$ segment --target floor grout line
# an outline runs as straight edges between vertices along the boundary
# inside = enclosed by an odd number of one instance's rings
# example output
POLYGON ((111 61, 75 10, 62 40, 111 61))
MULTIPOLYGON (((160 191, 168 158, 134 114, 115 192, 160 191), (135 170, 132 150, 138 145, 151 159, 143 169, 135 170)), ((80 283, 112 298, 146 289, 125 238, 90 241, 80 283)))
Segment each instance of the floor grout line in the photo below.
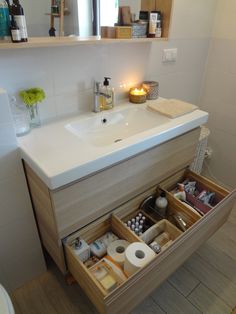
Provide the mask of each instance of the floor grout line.
MULTIPOLYGON (((188 300, 188 298, 184 296, 184 294, 182 292, 175 288, 175 285, 174 287, 172 283, 169 284, 179 293, 194 307, 199 311, 202 313, 204 313, 196 307, 196 305, 192 304, 193 303, 189 301, 191 300, 188 300)), ((198 286, 200 283, 199 281, 198 286)))
POLYGON ((188 298, 193 291, 198 287, 199 287, 200 284, 202 284, 202 282, 198 280, 199 281, 197 285, 187 294, 186 298, 188 299, 188 298))

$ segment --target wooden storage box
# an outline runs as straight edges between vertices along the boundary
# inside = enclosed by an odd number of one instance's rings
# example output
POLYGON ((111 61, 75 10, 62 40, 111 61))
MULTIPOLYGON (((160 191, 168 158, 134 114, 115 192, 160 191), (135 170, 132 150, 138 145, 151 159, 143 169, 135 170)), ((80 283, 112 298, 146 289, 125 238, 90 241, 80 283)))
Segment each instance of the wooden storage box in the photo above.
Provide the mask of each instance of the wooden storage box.
MULTIPOLYGON (((227 190, 221 189, 224 194, 224 199, 210 212, 201 218, 193 213, 191 209, 186 208, 175 199, 171 200, 171 207, 173 211, 181 209, 188 213, 192 220, 193 224, 187 231, 174 236, 174 241, 169 247, 161 252, 149 263, 137 272, 109 294, 105 293, 92 277, 88 270, 76 257, 70 248, 69 243, 76 237, 80 236, 87 241, 90 242, 99 237, 107 231, 111 229, 119 236, 131 242, 143 241, 132 232, 128 230, 124 223, 123 219, 128 217, 139 211, 140 203, 147 197, 156 193, 156 186, 155 186, 116 209, 112 213, 105 216, 83 228, 74 234, 68 237, 64 241, 66 258, 69 270, 89 297, 100 313, 118 314, 119 313, 128 313, 140 302, 147 296, 184 262, 203 243, 222 225, 227 218, 232 208, 235 199, 236 191, 230 194, 227 190)), ((165 227, 169 229, 168 223, 164 222, 165 227)), ((173 176, 168 180, 173 184, 173 176)), ((207 180, 203 177, 202 180, 207 180)))
MULTIPOLYGON (((217 204, 221 202, 225 196, 225 189, 222 189, 221 187, 214 183, 191 171, 191 170, 187 170, 183 172, 178 174, 175 179, 173 183, 168 183, 168 180, 167 182, 162 184, 161 188, 165 189, 169 195, 169 197, 171 197, 175 198, 172 191, 174 190, 177 184, 182 182, 186 179, 188 178, 192 181, 196 181, 197 182, 196 186, 199 191, 208 190, 214 192, 215 194, 214 200, 212 205, 214 209, 217 204)), ((200 215, 204 215, 208 213, 213 208, 205 204, 189 193, 186 193, 186 199, 188 203, 193 205, 193 209, 198 211, 200 215)), ((176 200, 181 203, 184 204, 183 202, 177 199, 176 200)))
POLYGON ((117 26, 115 27, 116 31, 116 38, 121 39, 128 39, 132 38, 132 27, 126 26, 117 26))

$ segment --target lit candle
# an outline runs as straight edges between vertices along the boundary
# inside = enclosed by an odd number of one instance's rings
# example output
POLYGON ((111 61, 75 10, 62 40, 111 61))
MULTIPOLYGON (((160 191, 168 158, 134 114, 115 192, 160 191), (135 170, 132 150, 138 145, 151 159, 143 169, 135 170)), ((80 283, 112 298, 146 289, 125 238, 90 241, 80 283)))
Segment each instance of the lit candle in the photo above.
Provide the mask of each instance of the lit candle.
POLYGON ((146 100, 147 92, 144 88, 140 88, 134 87, 135 88, 131 88, 129 94, 129 98, 130 102, 135 103, 144 103, 146 100))
POLYGON ((136 89, 131 89, 130 94, 133 95, 139 96, 143 96, 147 94, 147 93, 142 87, 141 89, 135 88, 136 89))

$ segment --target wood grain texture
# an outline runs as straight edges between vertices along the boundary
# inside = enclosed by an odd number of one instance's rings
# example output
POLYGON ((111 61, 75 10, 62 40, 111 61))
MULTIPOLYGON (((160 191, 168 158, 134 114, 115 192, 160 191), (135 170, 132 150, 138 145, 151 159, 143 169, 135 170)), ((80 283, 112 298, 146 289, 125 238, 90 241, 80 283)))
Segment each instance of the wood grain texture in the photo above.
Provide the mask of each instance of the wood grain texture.
MULTIPOLYGON (((215 268, 236 285, 236 260, 233 259, 227 254, 220 249, 213 246, 209 245, 208 241, 206 244, 198 249, 197 254, 205 261, 210 265, 215 268)), ((236 250, 236 241, 234 245, 234 250, 236 250)), ((223 226, 227 227, 229 223, 229 222, 223 226)), ((236 229, 236 224, 235 227, 236 229)))
POLYGON ((201 258, 199 255, 195 254, 193 258, 185 263, 184 267, 186 267, 190 272, 213 292, 221 297, 222 300, 231 308, 235 306, 236 298, 236 285, 227 278, 213 267, 201 258))
POLYGON ((107 296, 105 300, 108 312, 115 313, 125 309, 128 312, 136 301, 134 300, 142 300, 146 296, 175 270, 204 242, 222 225, 227 218, 232 207, 235 197, 235 193, 226 199, 225 203, 218 206, 209 214, 199 221, 185 233, 175 241, 171 247, 162 253, 153 261, 127 281, 119 290, 119 295, 112 294, 107 296))
POLYGON ((163 21, 162 32, 162 36, 164 37, 168 37, 169 35, 170 26, 172 14, 172 9, 173 1, 171 0, 156 0, 156 10, 160 10, 162 13, 163 21))
POLYGON ((202 313, 213 314, 230 314, 231 312, 231 307, 230 307, 222 300, 210 290, 205 286, 201 283, 191 294, 188 298, 189 301, 199 309, 202 313))
POLYGON ((200 314, 201 312, 190 302, 180 293, 176 290, 174 288, 169 282, 165 282, 151 295, 153 299, 157 302, 166 313, 175 314, 200 314))
POLYGON ((194 157, 195 151, 199 136, 199 128, 192 131, 167 142, 157 146, 147 151, 86 178, 74 184, 60 190, 52 191, 51 195, 54 205, 58 229, 61 238, 79 229, 94 220, 107 213, 121 204, 126 202, 133 197, 156 184, 173 173, 187 166, 194 157))
POLYGON ((174 274, 169 277, 168 280, 180 293, 186 297, 197 287, 200 282, 196 277, 185 268, 182 265, 180 268, 176 270, 174 274))
POLYGON ((168 38, 169 34, 170 25, 172 14, 172 10, 173 0, 142 0, 141 3, 141 10, 146 11, 150 11, 148 12, 159 10, 157 11, 161 11, 163 19, 162 30, 162 37, 167 38, 168 38))
POLYGON ((128 43, 130 44, 143 43, 148 43, 162 41, 166 41, 169 39, 165 37, 159 38, 143 38, 121 39, 117 39, 101 38, 98 36, 92 36, 83 38, 75 36, 76 37, 33 37, 29 38, 27 43, 21 43, 15 44, 10 42, 2 41, 0 43, 0 50, 11 49, 24 49, 35 48, 58 47, 76 46, 83 45, 100 45, 128 43))
MULTIPOLYGON (((225 201, 220 203, 209 213, 203 218, 199 220, 181 236, 176 239, 170 247, 161 253, 151 262, 131 277, 122 285, 116 290, 104 297, 103 301, 93 296, 93 302, 101 313, 129 313, 137 302, 137 300, 141 301, 147 296, 171 274, 203 243, 224 223, 228 216, 233 205, 234 200, 236 196, 236 191, 225 198, 225 201)), ((80 266, 76 268, 76 262, 74 259, 73 264, 73 269, 70 268, 70 261, 68 261, 69 269, 75 277, 81 284, 81 279, 85 280, 86 274, 81 277, 81 272, 80 266)), ((91 291, 95 290, 91 286, 87 296, 91 297, 91 291)), ((121 209, 118 209, 114 212, 121 213, 121 209)), ((98 226, 95 221, 94 225, 96 230, 98 226)), ((84 229, 87 230, 91 227, 89 226, 84 229)), ((89 287, 84 287, 85 291, 89 287)), ((73 257, 69 256, 69 260, 73 257)), ((92 235, 92 230, 89 231, 92 235)))
POLYGON ((59 236, 56 219, 54 212, 53 206, 48 188, 46 186, 26 163, 24 163, 25 173, 26 175, 34 210, 36 217, 40 235, 43 245, 53 258, 56 263, 62 272, 65 273, 66 269, 64 255, 61 241, 59 236))
MULTIPOLYGON (((26 284, 22 287, 13 292, 11 296, 16 314, 52 314, 56 313, 71 314, 98 314, 92 304, 84 294, 79 285, 68 286, 58 269, 51 264, 49 269, 45 274, 26 284)), ((130 313, 135 314, 158 314, 169 313, 167 314, 177 313, 176 309, 178 309, 178 313, 186 313, 186 304, 183 300, 183 294, 179 292, 175 285, 169 279, 168 281, 172 283, 168 285, 162 284, 152 295, 139 305, 136 304, 135 309, 130 313)), ((199 290, 193 290, 190 296, 194 297, 186 300, 187 304, 187 309, 192 303, 201 313, 208 314, 209 308, 222 308, 222 304, 219 305, 219 298, 222 302, 221 296, 214 292, 214 296, 207 294, 210 298, 210 306, 206 308, 207 300, 199 301, 199 297, 201 297, 202 289, 199 290)), ((202 259, 206 260, 213 268, 215 263, 212 264, 209 260, 212 254, 212 249, 215 249, 214 257, 215 261, 221 261, 221 256, 228 256, 216 247, 209 246, 207 241, 200 249, 204 248, 204 256, 201 254, 202 259)), ((185 274, 177 269, 178 284, 181 279, 181 272, 183 275, 181 285, 181 291, 189 291, 190 287, 185 274)), ((221 267, 219 272, 231 281, 232 275, 227 273, 229 264, 222 261, 221 267)), ((236 261, 232 259, 230 263, 230 268, 235 270, 236 261)), ((218 279, 218 270, 213 280, 217 285, 218 279)), ((222 234, 217 232, 216 235, 218 239, 222 234)), ((211 290, 204 282, 203 286, 211 290)), ((195 258, 195 255, 190 258, 190 261, 195 258)), ((232 311, 228 312, 222 312, 220 313, 228 314, 232 311)), ((191 274, 186 268, 187 274, 191 274)), ((233 249, 236 250, 236 243, 233 249)), ((190 308, 190 312, 186 314, 192 313, 190 308)), ((198 249, 197 254, 200 254, 198 249)), ((223 240, 227 242, 228 239, 223 240)), ((224 225, 227 226, 228 222, 224 225)))

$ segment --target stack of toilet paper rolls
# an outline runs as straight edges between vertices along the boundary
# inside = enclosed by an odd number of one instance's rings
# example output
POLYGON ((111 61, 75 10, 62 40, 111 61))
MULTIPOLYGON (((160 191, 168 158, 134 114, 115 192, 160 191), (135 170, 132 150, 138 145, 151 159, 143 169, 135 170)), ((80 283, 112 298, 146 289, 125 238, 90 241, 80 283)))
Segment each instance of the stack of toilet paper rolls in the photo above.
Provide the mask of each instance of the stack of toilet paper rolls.
POLYGON ((132 275, 152 260, 156 255, 150 247, 144 243, 136 242, 131 244, 124 240, 118 240, 111 243, 108 247, 107 252, 110 257, 118 264, 123 268, 126 275, 130 276, 132 275))

